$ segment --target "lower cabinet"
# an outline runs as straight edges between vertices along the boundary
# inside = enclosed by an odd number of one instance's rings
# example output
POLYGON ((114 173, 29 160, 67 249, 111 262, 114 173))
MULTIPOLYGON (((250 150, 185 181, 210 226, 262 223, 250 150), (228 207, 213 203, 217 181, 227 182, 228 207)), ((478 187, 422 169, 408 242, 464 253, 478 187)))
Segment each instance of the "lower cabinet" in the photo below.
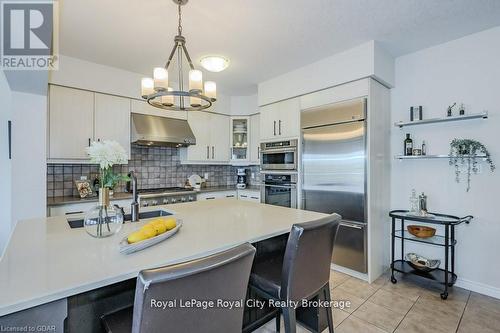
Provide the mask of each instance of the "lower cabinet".
MULTIPOLYGON (((50 217, 55 216, 65 216, 70 217, 84 214, 98 203, 96 202, 85 202, 81 203, 67 204, 55 206, 49 206, 47 211, 50 217)), ((112 206, 113 205, 117 205, 124 208, 126 211, 129 209, 133 199, 122 199, 114 200, 111 198, 110 202, 112 206)))
POLYGON ((237 191, 235 190, 233 191, 227 191, 213 192, 201 193, 197 194, 197 200, 199 201, 206 200, 210 200, 228 198, 232 198, 236 199, 237 197, 237 191))
POLYGON ((238 199, 241 200, 256 202, 261 202, 260 197, 260 192, 256 191, 248 190, 238 190, 238 199))
POLYGON ((237 189, 239 190, 214 192, 200 193, 196 196, 198 201, 207 200, 211 200, 227 198, 232 198, 240 200, 251 201, 260 203, 260 192, 253 190, 237 189))

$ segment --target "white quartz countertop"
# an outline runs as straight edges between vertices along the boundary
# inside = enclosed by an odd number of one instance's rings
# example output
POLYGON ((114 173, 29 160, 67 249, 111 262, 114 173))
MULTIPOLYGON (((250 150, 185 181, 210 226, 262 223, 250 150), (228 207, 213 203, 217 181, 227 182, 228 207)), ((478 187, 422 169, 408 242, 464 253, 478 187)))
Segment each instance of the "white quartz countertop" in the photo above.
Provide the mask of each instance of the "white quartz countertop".
POLYGON ((71 229, 64 216, 28 220, 18 222, 3 256, 0 260, 0 316, 136 277, 141 270, 177 263, 209 255, 246 242, 255 242, 288 232, 293 224, 311 221, 325 216, 324 214, 231 199, 214 200, 153 207, 146 210, 162 209, 174 213, 183 219, 183 226, 175 236, 148 249, 128 255, 120 254, 118 244, 122 238, 149 220, 145 220, 135 223, 126 223, 118 235, 103 239, 95 239, 88 235, 83 228, 71 229))

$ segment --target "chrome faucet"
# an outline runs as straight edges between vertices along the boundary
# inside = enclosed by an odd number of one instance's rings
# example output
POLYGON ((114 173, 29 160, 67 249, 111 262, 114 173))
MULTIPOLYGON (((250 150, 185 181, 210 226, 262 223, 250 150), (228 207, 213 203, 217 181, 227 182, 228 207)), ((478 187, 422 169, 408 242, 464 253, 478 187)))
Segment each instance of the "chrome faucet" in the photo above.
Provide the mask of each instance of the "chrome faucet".
POLYGON ((129 176, 131 178, 132 186, 133 200, 131 204, 131 222, 137 222, 139 219, 139 205, 138 201, 137 184, 137 178, 135 175, 134 171, 130 171, 129 176))

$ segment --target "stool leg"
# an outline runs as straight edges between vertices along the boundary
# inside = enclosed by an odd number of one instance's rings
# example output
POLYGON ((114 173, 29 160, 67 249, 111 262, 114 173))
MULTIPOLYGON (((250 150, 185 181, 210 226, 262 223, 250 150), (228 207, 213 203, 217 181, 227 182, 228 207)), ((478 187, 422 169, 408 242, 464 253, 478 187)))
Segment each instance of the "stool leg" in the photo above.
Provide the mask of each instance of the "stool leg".
POLYGON ((280 333, 281 319, 281 313, 279 308, 276 316, 276 332, 280 333))
POLYGON ((285 333, 296 333, 296 319, 295 310, 292 306, 287 308, 283 308, 281 309, 283 314, 285 327, 285 333))
MULTIPOLYGON (((334 327, 333 322, 332 309, 329 307, 325 307, 325 308, 327 312, 327 318, 329 330, 329 333, 334 333, 334 327)), ((329 283, 327 283, 324 289, 325 300, 331 303, 331 297, 330 292, 329 283)))

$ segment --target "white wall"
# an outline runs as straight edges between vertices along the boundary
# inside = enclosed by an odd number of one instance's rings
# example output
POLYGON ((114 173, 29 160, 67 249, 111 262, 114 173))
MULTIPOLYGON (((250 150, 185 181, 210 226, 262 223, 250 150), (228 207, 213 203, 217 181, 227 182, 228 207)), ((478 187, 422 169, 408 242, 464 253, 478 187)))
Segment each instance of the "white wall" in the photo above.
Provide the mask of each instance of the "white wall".
POLYGON ((334 55, 258 84, 258 104, 260 106, 301 95, 367 77, 372 77, 392 88, 394 81, 394 60, 376 41, 371 41, 343 52, 334 55))
MULTIPOLYGON (((392 91, 392 122, 409 119, 409 107, 413 105, 423 105, 425 118, 444 116, 448 105, 456 102, 465 104, 467 113, 489 111, 489 119, 419 126, 402 130, 392 127, 392 154, 396 155, 402 152, 404 133, 411 133, 418 145, 425 139, 429 154, 446 154, 449 150, 449 143, 454 137, 477 139, 488 147, 494 161, 500 167, 500 109, 499 90, 500 68, 500 27, 498 27, 401 57, 396 59, 396 87, 392 91)), ((429 200, 429 209, 436 212, 442 212, 460 216, 471 214, 475 217, 471 225, 460 225, 457 229, 456 267, 460 285, 476 291, 500 297, 500 268, 497 257, 500 252, 500 224, 498 209, 500 194, 500 168, 491 173, 484 163, 482 173, 473 177, 471 190, 467 194, 464 181, 457 185, 455 181, 454 169, 444 160, 397 161, 392 160, 392 208, 407 209, 411 188, 427 193, 429 200)), ((409 248, 404 252, 412 250, 433 258, 443 258, 442 249, 420 246, 409 248)))
POLYGON ((12 121, 13 125, 12 140, 12 217, 13 224, 19 220, 46 216, 46 144, 47 96, 16 92, 12 92, 12 121))
POLYGON ((11 118, 11 92, 3 71, 0 71, 0 100, 2 101, 2 105, 0 109, 0 175, 2 175, 2 181, 0 187, 0 257, 1 257, 10 233, 11 225, 11 162, 8 158, 8 139, 7 123, 11 118))
POLYGON ((241 96, 232 96, 230 100, 231 100, 230 107, 231 115, 249 115, 254 114, 259 112, 257 95, 241 96))

